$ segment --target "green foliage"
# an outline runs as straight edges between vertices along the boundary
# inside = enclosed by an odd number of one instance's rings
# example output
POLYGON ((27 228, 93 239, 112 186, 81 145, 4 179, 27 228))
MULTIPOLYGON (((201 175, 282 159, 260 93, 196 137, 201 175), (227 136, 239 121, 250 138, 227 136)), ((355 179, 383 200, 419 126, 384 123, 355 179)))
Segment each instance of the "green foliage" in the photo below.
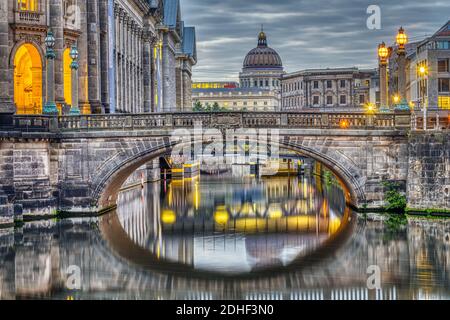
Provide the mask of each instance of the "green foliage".
POLYGON ((203 106, 201 102, 199 101, 195 102, 195 103, 193 107, 193 111, 196 112, 202 112, 203 110, 203 106))
POLYGON ((398 231, 402 229, 407 223, 407 216, 404 214, 396 214, 388 213, 388 217, 385 221, 385 225, 387 226, 389 232, 390 231, 398 231))
POLYGON ((394 212, 403 214, 405 211, 407 204, 406 196, 402 194, 398 191, 399 187, 399 185, 395 183, 389 182, 382 183, 386 189, 385 193, 384 193, 386 204, 384 208, 386 211, 390 212, 394 212))
POLYGON ((212 107, 212 111, 215 112, 221 111, 221 109, 218 103, 216 102, 215 101, 212 107))

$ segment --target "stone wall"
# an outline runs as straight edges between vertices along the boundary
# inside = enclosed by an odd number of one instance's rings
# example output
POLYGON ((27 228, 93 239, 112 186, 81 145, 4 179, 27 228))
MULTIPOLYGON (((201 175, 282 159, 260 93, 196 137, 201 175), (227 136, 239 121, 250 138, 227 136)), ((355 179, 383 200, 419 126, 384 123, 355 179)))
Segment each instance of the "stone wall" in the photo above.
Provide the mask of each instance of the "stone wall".
POLYGON ((425 135, 414 133, 411 135, 409 143, 409 165, 407 190, 408 206, 413 209, 429 209, 433 208, 450 210, 450 133, 436 132, 425 135))

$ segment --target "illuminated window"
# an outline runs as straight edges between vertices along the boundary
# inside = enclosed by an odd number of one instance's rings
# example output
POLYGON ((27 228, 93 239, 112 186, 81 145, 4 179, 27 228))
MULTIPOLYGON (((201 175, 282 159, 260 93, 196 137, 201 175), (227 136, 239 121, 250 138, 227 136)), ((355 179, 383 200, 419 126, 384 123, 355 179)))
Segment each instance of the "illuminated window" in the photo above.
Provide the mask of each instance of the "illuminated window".
POLYGON ((438 99, 438 104, 439 108, 444 109, 450 110, 450 96, 439 96, 438 99))
POLYGON ((70 48, 66 48, 63 53, 63 59, 64 81, 64 97, 66 104, 71 106, 72 104, 72 95, 71 88, 72 84, 71 73, 71 67, 70 67, 72 60, 70 56, 70 48))
POLYGON ((42 110, 42 98, 43 94, 42 81, 42 63, 40 54, 36 47, 31 44, 24 44, 19 47, 15 54, 14 61, 14 100, 16 107, 17 114, 39 114, 42 110))
POLYGON ((38 9, 38 0, 18 0, 18 10, 25 11, 37 11, 38 9))

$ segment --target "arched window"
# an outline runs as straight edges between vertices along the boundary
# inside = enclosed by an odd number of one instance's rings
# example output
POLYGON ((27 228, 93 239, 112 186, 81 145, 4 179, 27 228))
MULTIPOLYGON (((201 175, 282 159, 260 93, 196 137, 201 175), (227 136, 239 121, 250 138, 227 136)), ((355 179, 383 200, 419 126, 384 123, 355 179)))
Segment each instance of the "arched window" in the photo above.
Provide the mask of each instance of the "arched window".
POLYGON ((18 10, 23 11, 38 11, 38 0, 18 0, 18 10))

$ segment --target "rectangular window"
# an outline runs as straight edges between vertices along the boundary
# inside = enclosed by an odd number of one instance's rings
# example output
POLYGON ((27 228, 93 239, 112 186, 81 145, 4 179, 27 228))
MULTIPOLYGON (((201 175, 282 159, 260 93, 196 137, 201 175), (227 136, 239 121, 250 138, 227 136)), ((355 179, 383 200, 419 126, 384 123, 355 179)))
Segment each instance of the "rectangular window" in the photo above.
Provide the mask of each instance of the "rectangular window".
POLYGON ((327 105, 332 105, 333 103, 333 97, 331 96, 327 96, 327 105))
POLYGON ((319 84, 318 81, 314 81, 313 83, 313 87, 314 89, 318 89, 319 88, 319 84))
POLYGON ((449 72, 449 59, 439 59, 438 62, 438 72, 449 72))
POLYGON ((256 101, 253 103, 255 107, 256 105, 257 107, 258 103, 256 101))
POLYGON ((268 102, 266 101, 264 101, 264 105, 267 106, 268 104, 268 102))
POLYGON ((326 84, 328 89, 332 88, 332 81, 331 80, 327 80, 326 84))
POLYGON ((269 80, 266 80, 266 87, 269 87, 269 80))
POLYGON ((437 41, 437 49, 442 50, 448 50, 450 47, 450 42, 448 41, 437 41))
POLYGON ((319 96, 313 96, 313 105, 318 105, 319 103, 319 96))
POLYGON ((366 102, 365 99, 365 95, 361 95, 360 94, 359 99, 360 104, 364 104, 366 102))
POLYGON ((450 78, 440 78, 439 81, 439 92, 450 92, 450 78))
POLYGON ((441 109, 445 109, 449 110, 450 108, 450 96, 439 96, 438 99, 438 107, 441 109))
POLYGON ((340 86, 341 88, 345 88, 346 86, 346 81, 344 80, 340 80, 340 86))
POLYGON ((341 105, 345 105, 347 102, 345 101, 347 101, 346 97, 347 99, 346 95, 341 95, 340 98, 340 103, 341 105))

